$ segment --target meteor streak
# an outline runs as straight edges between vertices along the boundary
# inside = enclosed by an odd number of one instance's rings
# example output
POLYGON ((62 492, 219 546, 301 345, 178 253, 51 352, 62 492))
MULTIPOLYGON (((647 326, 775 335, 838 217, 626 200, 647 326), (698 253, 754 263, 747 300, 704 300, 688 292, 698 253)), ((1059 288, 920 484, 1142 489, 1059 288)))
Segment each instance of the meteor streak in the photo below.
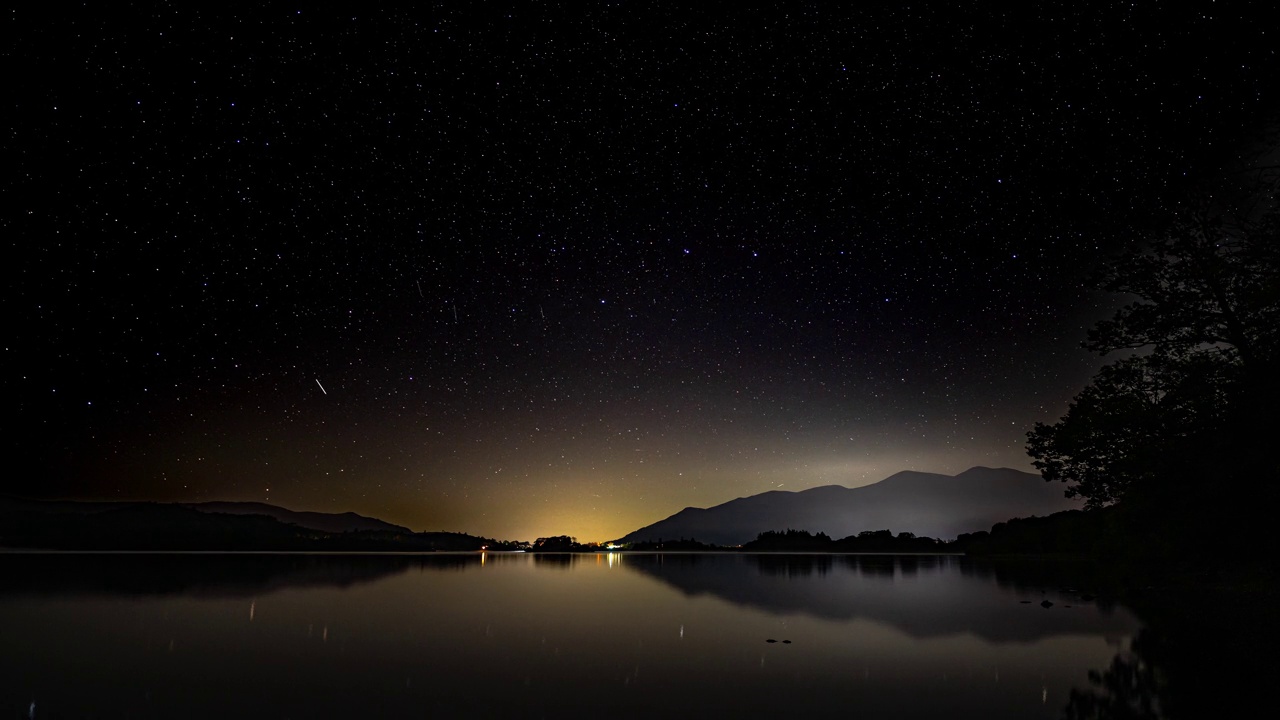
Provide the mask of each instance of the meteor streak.
POLYGON ((327 395, 327 392, 323 386, 317 378, 315 381, 325 395, 327 395))

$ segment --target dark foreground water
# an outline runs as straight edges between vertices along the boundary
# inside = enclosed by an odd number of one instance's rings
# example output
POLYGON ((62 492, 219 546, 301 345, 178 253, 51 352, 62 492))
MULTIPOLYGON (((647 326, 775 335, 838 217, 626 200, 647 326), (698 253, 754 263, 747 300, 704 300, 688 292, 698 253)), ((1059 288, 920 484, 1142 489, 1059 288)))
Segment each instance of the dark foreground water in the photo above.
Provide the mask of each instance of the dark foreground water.
POLYGON ((954 557, 723 555, 162 555, 0 555, 0 718, 208 718, 653 717, 1062 718, 1072 690, 1088 688, 1088 673, 1121 658, 1141 625, 1127 609, 1094 598, 1072 566, 1035 565, 1009 569, 954 557))

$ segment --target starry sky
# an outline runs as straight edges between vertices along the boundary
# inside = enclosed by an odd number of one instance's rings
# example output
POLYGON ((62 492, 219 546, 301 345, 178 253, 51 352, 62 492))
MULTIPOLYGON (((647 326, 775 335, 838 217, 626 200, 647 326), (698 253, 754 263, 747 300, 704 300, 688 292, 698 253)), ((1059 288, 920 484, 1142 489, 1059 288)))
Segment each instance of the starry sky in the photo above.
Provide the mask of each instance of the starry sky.
POLYGON ((30 497, 169 501, 260 500, 299 510, 354 511, 412 527, 527 540, 553 534, 608 540, 678 511, 774 489, 864 485, 905 469, 954 474, 975 465, 1029 468, 1024 435, 1036 421, 1054 421, 1103 362, 1078 347, 1087 327, 1118 305, 1087 282, 1099 262, 1136 242, 1254 152, 1276 114, 1277 29, 1262 7, 1216 3, 887 4, 879 9, 793 2, 746 10, 734 3, 609 2, 605 3, 438 3, 411 11, 329 10, 275 3, 193 10, 173 4, 6 10, 1 55, 6 79, 0 231, 4 239, 4 491, 30 497))

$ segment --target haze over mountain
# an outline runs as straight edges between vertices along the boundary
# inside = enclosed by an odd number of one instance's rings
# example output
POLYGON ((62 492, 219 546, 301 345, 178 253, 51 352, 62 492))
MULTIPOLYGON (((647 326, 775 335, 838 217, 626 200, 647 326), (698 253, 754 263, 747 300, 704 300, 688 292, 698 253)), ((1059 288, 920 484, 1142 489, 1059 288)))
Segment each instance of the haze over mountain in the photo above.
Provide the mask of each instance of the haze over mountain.
POLYGON ((831 485, 796 492, 773 491, 734 500, 709 508, 687 508, 665 519, 625 535, 620 542, 634 542, 694 538, 701 542, 722 545, 739 545, 754 539, 759 533, 770 530, 798 529, 824 533, 837 539, 869 530, 889 530, 949 540, 962 533, 989 529, 992 525, 1015 517, 1040 516, 1081 507, 1081 503, 1063 497, 1063 485, 1046 483, 1040 476, 1007 468, 974 467, 955 476, 909 471, 900 472, 874 484, 853 488, 831 485))

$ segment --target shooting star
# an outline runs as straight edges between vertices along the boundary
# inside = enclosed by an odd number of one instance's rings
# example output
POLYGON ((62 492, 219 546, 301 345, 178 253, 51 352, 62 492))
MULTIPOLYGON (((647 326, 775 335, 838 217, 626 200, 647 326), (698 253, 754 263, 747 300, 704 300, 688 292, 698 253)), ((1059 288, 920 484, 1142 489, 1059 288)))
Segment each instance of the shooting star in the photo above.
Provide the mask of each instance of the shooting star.
POLYGON ((420 296, 420 298, 424 298, 426 296, 424 296, 421 288, 420 281, 415 281, 416 286, 420 296))
POLYGON ((540 304, 539 309, 541 318, 545 323, 546 319, 545 314, 542 307, 540 304))
POLYGON ((455 323, 458 321, 458 317, 456 305, 455 303, 452 307, 455 323))
POLYGON ((323 386, 317 378, 316 381, 317 384, 325 395, 327 395, 327 392, 323 386))

